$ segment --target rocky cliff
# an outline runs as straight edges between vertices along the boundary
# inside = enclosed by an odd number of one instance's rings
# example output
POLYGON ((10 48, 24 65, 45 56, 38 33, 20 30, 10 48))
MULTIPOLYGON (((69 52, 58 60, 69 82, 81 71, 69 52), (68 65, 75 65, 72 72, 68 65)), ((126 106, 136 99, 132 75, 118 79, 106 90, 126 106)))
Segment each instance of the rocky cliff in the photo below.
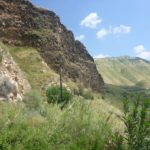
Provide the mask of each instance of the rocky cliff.
POLYGON ((15 62, 10 54, 5 47, 1 44, 0 45, 0 100, 20 101, 22 101, 24 94, 30 90, 30 85, 22 72, 19 67, 15 62))
POLYGON ((34 7, 29 1, 23 0, 0 0, 0 41, 7 44, 11 45, 20 46, 28 46, 36 48, 45 62, 47 63, 49 67, 56 71, 58 73, 61 66, 64 75, 69 78, 76 82, 83 83, 83 85, 92 89, 96 91, 100 91, 104 83, 102 77, 98 72, 95 64, 93 59, 87 51, 84 45, 80 42, 75 40, 72 31, 67 30, 65 26, 61 24, 59 17, 53 12, 45 9, 34 7))

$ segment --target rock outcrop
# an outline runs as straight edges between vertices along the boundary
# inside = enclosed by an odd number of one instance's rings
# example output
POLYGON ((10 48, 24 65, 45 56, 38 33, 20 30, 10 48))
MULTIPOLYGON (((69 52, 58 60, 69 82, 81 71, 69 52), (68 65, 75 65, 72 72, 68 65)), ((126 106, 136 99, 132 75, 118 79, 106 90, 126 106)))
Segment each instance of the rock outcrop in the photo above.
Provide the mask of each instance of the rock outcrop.
POLYGON ((53 12, 45 9, 34 7, 29 1, 23 0, 0 0, 0 40, 5 43, 22 46, 31 46, 37 48, 40 54, 48 65, 50 67, 58 73, 61 66, 64 75, 76 82, 83 83, 84 86, 92 89, 95 91, 100 91, 104 83, 102 77, 98 72, 95 64, 93 59, 87 51, 84 45, 80 42, 75 40, 72 31, 67 30, 65 26, 61 24, 59 17, 53 12))
POLYGON ((8 51, 0 47, 0 54, 1 58, 0 63, 0 100, 20 101, 22 101, 23 96, 30 88, 30 86, 24 75, 23 75, 21 71, 11 56, 8 51))

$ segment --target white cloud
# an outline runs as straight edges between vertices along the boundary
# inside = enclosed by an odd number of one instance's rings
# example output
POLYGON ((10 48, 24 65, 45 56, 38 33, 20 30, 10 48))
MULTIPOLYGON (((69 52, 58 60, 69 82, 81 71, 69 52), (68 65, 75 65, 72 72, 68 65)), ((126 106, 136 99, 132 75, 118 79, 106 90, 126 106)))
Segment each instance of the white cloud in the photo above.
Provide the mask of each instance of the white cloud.
POLYGON ((101 30, 97 32, 97 38, 99 39, 103 39, 105 37, 109 34, 109 30, 107 30, 105 28, 101 29, 101 30))
POLYGON ((81 35, 75 37, 75 39, 81 41, 85 39, 85 35, 81 34, 81 35))
POLYGON ((95 54, 94 59, 103 58, 110 57, 107 55, 99 54, 97 55, 96 56, 95 54))
POLYGON ((131 27, 129 26, 121 25, 116 27, 115 26, 112 30, 112 33, 115 34, 127 34, 131 32, 131 27))
POLYGON ((93 12, 91 13, 87 16, 81 21, 80 25, 91 28, 96 28, 98 24, 100 24, 102 22, 102 18, 101 20, 96 12, 93 12))
POLYGON ((131 32, 131 27, 130 26, 120 25, 119 26, 113 27, 111 26, 107 29, 104 28, 98 31, 97 33, 97 37, 98 39, 102 39, 110 34, 119 36, 119 35, 123 34, 127 34, 131 32))
POLYGON ((134 47, 134 50, 136 54, 141 53, 145 51, 145 47, 142 45, 138 45, 134 47))
POLYGON ((142 45, 138 45, 133 48, 136 56, 144 59, 150 59, 150 51, 146 50, 144 46, 142 45))

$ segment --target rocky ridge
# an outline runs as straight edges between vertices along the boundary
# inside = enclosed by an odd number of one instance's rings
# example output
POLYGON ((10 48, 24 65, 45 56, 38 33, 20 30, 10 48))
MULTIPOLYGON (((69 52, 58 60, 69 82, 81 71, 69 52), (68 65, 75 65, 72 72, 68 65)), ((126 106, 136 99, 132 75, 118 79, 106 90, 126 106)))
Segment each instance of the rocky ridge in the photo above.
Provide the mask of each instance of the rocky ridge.
POLYGON ((24 94, 30 89, 30 85, 25 77, 22 73, 22 72, 18 66, 14 61, 13 59, 7 50, 0 47, 0 53, 1 57, 0 64, 0 100, 20 101, 22 101, 23 97, 24 94))
POLYGON ((48 64, 48 66, 54 70, 59 74, 60 66, 63 71, 63 75, 71 79, 75 82, 82 83, 85 87, 90 88, 95 91, 100 91, 104 83, 102 77, 98 72, 95 64, 93 59, 87 51, 84 45, 80 41, 76 41, 72 32, 68 30, 65 26, 61 24, 59 17, 53 12, 45 9, 34 7, 29 1, 23 0, 0 0, 0 41, 1 41, 7 44, 18 46, 30 46, 38 49, 38 51, 42 57, 44 61, 48 64))

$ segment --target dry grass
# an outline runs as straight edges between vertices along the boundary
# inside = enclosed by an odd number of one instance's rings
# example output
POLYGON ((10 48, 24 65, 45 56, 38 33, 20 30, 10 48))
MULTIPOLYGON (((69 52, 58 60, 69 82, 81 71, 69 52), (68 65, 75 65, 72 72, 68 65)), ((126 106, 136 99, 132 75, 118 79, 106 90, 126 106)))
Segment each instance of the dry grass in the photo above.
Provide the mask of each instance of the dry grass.
POLYGON ((9 50, 14 59, 21 69, 25 74, 32 87, 33 88, 41 90, 46 87, 47 87, 49 83, 53 81, 53 82, 57 82, 59 79, 58 80, 58 75, 52 70, 51 70, 43 60, 39 54, 36 50, 36 49, 24 47, 9 47, 9 50))

